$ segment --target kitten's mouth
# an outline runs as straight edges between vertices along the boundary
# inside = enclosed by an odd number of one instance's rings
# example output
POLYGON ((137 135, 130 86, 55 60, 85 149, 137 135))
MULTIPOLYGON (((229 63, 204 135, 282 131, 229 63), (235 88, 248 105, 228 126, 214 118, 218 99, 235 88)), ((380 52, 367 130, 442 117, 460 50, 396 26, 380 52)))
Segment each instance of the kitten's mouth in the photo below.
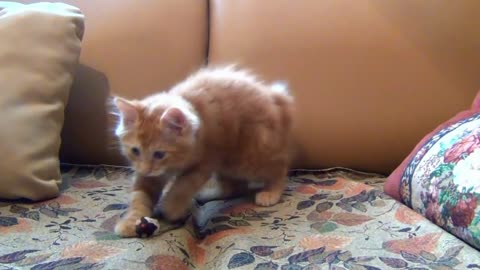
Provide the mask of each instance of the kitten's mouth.
POLYGON ((142 175, 146 177, 156 177, 160 176, 164 174, 164 170, 156 170, 158 171, 144 172, 138 172, 142 175))

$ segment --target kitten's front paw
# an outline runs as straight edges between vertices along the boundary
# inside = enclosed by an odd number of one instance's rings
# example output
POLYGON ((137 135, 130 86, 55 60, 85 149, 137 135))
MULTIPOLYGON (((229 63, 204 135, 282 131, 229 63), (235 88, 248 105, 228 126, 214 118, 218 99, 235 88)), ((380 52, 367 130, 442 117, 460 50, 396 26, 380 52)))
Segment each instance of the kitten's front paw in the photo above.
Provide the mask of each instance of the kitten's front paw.
POLYGON ((160 227, 158 220, 148 217, 143 217, 138 220, 140 221, 136 223, 136 235, 137 235, 142 238, 146 238, 155 235, 158 231, 160 227))
POLYGON ((260 191, 262 192, 258 192, 255 197, 255 203, 260 206, 272 206, 279 202, 281 195, 281 193, 268 191, 260 191))
POLYGON ((130 237, 137 237, 136 226, 137 228, 137 223, 139 222, 139 218, 135 217, 126 217, 126 218, 119 220, 114 229, 115 233, 120 236, 125 238, 130 237))

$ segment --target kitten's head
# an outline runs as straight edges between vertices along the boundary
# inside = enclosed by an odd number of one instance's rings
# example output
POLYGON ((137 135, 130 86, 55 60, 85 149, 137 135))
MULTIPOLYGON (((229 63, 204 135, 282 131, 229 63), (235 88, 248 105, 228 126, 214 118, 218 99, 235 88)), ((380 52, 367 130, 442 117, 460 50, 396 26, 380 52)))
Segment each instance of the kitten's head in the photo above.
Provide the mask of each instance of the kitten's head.
POLYGON ((196 114, 192 109, 189 103, 179 97, 175 97, 164 95, 160 95, 154 98, 149 98, 141 101, 124 99, 119 97, 114 97, 113 102, 119 113, 119 122, 116 128, 115 133, 119 139, 122 151, 137 173, 146 176, 158 176, 169 170, 182 169, 191 161, 195 154, 196 136, 199 126, 199 120, 196 114))

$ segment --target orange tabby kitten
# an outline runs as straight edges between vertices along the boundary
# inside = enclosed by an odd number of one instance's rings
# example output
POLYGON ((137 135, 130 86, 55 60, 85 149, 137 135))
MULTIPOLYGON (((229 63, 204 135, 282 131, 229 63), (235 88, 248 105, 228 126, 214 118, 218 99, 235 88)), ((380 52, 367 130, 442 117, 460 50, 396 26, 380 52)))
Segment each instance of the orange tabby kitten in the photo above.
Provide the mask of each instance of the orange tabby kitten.
POLYGON ((214 173, 227 196, 234 193, 238 187, 236 183, 258 181, 264 184, 262 188, 255 196, 255 203, 262 206, 271 206, 279 201, 284 190, 287 171, 289 167, 292 126, 293 99, 287 92, 285 86, 280 84, 268 85, 258 80, 246 72, 228 68, 202 69, 168 91, 147 97, 142 100, 129 100, 115 96, 114 103, 120 113, 121 120, 116 130, 124 153, 131 162, 136 172, 129 208, 126 215, 117 225, 115 229, 116 233, 122 236, 135 236, 135 224, 141 216, 152 216, 152 211, 160 197, 163 214, 169 220, 176 220, 185 215, 195 195, 214 173), (173 179, 167 190, 163 190, 169 179, 173 179))

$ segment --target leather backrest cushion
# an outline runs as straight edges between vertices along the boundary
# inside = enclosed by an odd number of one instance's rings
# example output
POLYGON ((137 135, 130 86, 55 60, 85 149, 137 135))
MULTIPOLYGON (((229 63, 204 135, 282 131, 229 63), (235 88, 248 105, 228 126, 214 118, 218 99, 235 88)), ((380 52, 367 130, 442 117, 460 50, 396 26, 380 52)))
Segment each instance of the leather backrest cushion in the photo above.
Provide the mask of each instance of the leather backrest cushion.
POLYGON ((470 104, 480 86, 480 37, 479 26, 480 3, 476 1, 449 2, 404 0, 339 1, 285 0, 252 0, 232 1, 212 0, 210 4, 210 25, 209 64, 214 65, 236 63, 253 70, 268 80, 283 79, 288 81, 297 100, 296 127, 296 138, 299 145, 299 155, 294 166, 305 168, 319 168, 337 166, 387 173, 397 166, 421 138, 436 126, 470 104))

